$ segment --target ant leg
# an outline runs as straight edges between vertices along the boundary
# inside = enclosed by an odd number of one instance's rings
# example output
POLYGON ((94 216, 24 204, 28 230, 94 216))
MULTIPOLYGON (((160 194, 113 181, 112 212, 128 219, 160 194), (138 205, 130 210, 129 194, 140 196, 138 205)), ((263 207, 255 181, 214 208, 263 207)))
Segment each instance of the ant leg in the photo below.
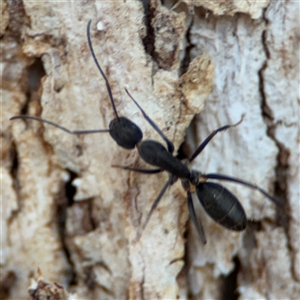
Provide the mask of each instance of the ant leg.
POLYGON ((281 206, 284 204, 280 202, 280 201, 272 196, 264 190, 258 186, 249 182, 233 177, 225 175, 220 174, 216 174, 210 173, 212 174, 201 174, 201 177, 205 179, 214 179, 221 180, 238 183, 242 185, 246 186, 252 189, 254 189, 258 191, 268 198, 270 200, 276 205, 280 207, 281 206))
POLYGON ((145 112, 137 102, 131 95, 125 87, 125 90, 128 95, 137 106, 140 110, 142 113, 144 117, 154 129, 163 139, 166 142, 168 150, 171 153, 173 153, 174 149, 174 145, 173 144, 164 134, 154 122, 145 112))
POLYGON ((201 240, 202 240, 203 244, 206 244, 207 240, 206 239, 204 230, 202 225, 201 222, 198 222, 198 219, 196 215, 193 203, 192 197, 190 192, 188 190, 187 194, 188 200, 188 207, 191 218, 196 228, 201 240))
POLYGON ((109 132, 109 130, 108 129, 98 130, 90 130, 76 131, 72 131, 68 129, 53 122, 37 117, 21 115, 17 116, 15 116, 10 118, 9 120, 24 119, 38 121, 55 127, 70 134, 78 135, 83 134, 87 134, 100 133, 109 132))
POLYGON ((232 127, 236 127, 237 126, 242 122, 245 115, 243 114, 240 121, 238 123, 231 125, 226 125, 215 130, 203 141, 193 154, 189 159, 189 162, 192 162, 203 150, 212 139, 217 133, 228 129, 232 127))
POLYGON ((148 224, 152 214, 158 205, 167 188, 175 182, 174 177, 172 174, 160 192, 156 199, 152 205, 152 206, 141 229, 141 230, 137 235, 133 241, 133 243, 135 243, 139 241, 147 225, 148 224))
POLYGON ((161 172, 165 170, 159 169, 143 169, 135 168, 127 166, 113 165, 111 166, 114 168, 120 168, 126 170, 128 170, 141 173, 148 174, 156 174, 161 172))

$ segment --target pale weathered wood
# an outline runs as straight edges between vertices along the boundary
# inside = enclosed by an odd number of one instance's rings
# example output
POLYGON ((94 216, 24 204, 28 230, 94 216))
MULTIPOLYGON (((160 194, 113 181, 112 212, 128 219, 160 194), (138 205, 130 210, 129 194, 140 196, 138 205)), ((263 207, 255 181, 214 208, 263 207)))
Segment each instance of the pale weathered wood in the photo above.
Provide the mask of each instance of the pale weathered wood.
MULTIPOLYGON (((202 218, 207 228, 208 244, 203 247, 193 233, 188 244, 188 256, 191 264, 189 272, 192 291, 196 298, 203 299, 222 297, 222 289, 217 291, 215 287, 219 285, 218 276, 228 274, 234 266, 230 257, 236 256, 240 262, 236 287, 241 299, 295 299, 299 293, 299 247, 300 243, 299 224, 299 105, 297 91, 299 83, 299 62, 297 58, 299 51, 299 14, 299 4, 291 1, 283 2, 271 2, 264 12, 258 7, 253 16, 262 16, 254 20, 247 14, 215 17, 202 9, 195 9, 195 16, 190 39, 195 46, 192 52, 194 56, 206 49, 216 62, 215 88, 207 100, 205 108, 197 118, 196 144, 216 128, 223 124, 236 122, 244 112, 246 117, 240 126, 219 135, 195 163, 195 167, 206 172, 218 172, 240 177, 255 183, 272 192, 274 188, 274 181, 279 180, 283 191, 277 191, 278 196, 283 197, 291 211, 290 220, 281 208, 277 211, 280 218, 284 217, 283 228, 275 221, 274 206, 266 199, 257 193, 241 186, 226 184, 240 199, 250 220, 260 222, 261 230, 249 229, 243 234, 238 234, 222 229, 203 216, 202 218)), ((255 1, 244 1, 253 5, 255 1)))
MULTIPOLYGON (((158 1, 150 1, 154 12, 152 18, 157 52, 154 57, 145 52, 142 40, 146 33, 144 11, 142 1, 54 2, 50 1, 3 4, 2 37, 3 60, 2 85, 3 134, 2 139, 2 223, 3 238, 2 273, 9 292, 8 299, 27 299, 31 280, 39 267, 46 282, 59 282, 74 299, 165 299, 186 298, 191 295, 196 299, 221 299, 224 291, 222 276, 229 274, 234 267, 233 256, 240 260, 236 287, 241 299, 294 299, 299 293, 299 218, 299 110, 296 91, 298 84, 297 3, 290 2, 247 1, 217 6, 216 2, 184 1, 174 11, 169 10, 177 2, 165 1, 165 7, 158 1), (72 136, 46 125, 20 121, 8 122, 9 117, 20 113, 26 102, 29 114, 40 116, 75 130, 107 128, 114 116, 104 83, 91 57, 86 40, 86 24, 92 19, 92 38, 96 54, 111 84, 118 112, 136 122, 143 130, 144 138, 160 139, 125 93, 125 85, 149 115, 174 143, 177 150, 184 138, 185 131, 194 116, 202 110, 191 127, 189 144, 194 149, 214 128, 238 121, 244 112, 246 117, 240 126, 218 135, 191 167, 204 172, 219 172, 249 180, 273 193, 275 179, 284 181, 283 194, 291 207, 290 216, 284 227, 276 226, 274 205, 256 192, 233 184, 227 185, 241 200, 249 219, 260 223, 261 230, 249 229, 244 233, 233 233, 215 224, 199 209, 208 240, 207 246, 202 246, 192 224, 186 227, 188 216, 184 191, 178 182, 167 191, 139 242, 132 243, 154 200, 167 179, 167 174, 147 176, 112 168, 113 164, 147 167, 135 151, 128 151, 118 147, 108 134, 72 136), (28 76, 34 81, 34 73, 25 74, 28 66, 40 58, 45 72, 38 90, 30 90, 28 76), (66 184, 75 173, 72 183, 76 188, 73 205, 67 207, 66 184), (181 61, 189 54, 192 63, 188 72, 180 78, 179 69, 181 61), (66 213, 65 235, 62 242, 57 217, 66 213), (188 229, 187 248, 183 234, 188 229), (69 260, 63 248, 68 248, 69 260), (187 48, 189 42, 195 47, 187 48)), ((32 290, 39 287, 33 282, 32 290)), ((37 65, 30 70, 39 70, 37 65)))

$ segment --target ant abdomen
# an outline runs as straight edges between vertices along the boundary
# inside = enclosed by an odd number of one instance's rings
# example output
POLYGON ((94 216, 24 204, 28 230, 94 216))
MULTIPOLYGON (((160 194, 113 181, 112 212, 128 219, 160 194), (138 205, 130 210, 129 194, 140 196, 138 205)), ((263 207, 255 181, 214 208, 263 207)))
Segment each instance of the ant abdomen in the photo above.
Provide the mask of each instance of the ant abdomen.
POLYGON ((197 196, 206 212, 212 219, 228 229, 236 231, 241 231, 245 229, 247 225, 247 220, 245 212, 242 206, 236 197, 224 187, 218 184, 210 182, 200 182, 196 188, 197 196))
POLYGON ((143 134, 140 128, 135 124, 131 121, 125 117, 119 117, 117 118, 112 120, 109 125, 109 132, 111 136, 115 141, 118 145, 126 149, 134 149, 137 143, 143 138, 143 134))

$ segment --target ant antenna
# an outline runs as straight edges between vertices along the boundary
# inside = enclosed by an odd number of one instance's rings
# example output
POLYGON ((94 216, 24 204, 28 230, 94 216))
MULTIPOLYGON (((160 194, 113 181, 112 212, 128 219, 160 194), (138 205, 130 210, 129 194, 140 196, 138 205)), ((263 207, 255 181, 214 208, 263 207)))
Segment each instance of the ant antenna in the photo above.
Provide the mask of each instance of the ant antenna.
POLYGON ((87 37, 89 48, 95 63, 97 67, 105 81, 110 100, 115 114, 118 121, 119 121, 119 117, 115 106, 114 101, 112 94, 111 88, 107 78, 102 69, 97 59, 93 49, 90 33, 91 20, 89 20, 87 27, 87 37))
POLYGON ((10 120, 22 119, 27 120, 33 120, 48 124, 57 128, 70 134, 78 135, 85 134, 91 134, 96 133, 109 132, 109 129, 91 130, 73 131, 66 128, 48 120, 47 120, 37 117, 22 115, 18 115, 20 116, 14 116, 9 119, 10 120))

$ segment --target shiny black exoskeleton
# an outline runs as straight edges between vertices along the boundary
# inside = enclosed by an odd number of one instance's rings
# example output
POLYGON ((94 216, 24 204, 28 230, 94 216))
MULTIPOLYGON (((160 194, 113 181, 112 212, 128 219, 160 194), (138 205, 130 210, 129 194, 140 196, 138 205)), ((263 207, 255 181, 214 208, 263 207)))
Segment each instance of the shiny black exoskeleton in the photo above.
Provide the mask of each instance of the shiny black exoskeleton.
MULTIPOLYGON (((144 116, 152 126, 163 138, 167 144, 168 150, 159 142, 151 140, 143 141, 137 144, 138 151, 141 157, 148 163, 159 168, 154 170, 137 169, 126 166, 115 166, 121 168, 138 172, 151 174, 166 170, 170 175, 169 179, 166 183, 154 202, 148 214, 140 232, 136 237, 136 241, 141 237, 142 233, 149 221, 152 214, 157 206, 168 186, 172 185, 180 177, 183 186, 187 193, 188 207, 193 222, 203 243, 206 243, 205 233, 196 216, 191 194, 191 186, 195 186, 196 193, 201 204, 208 215, 222 226, 235 231, 241 231, 245 229, 247 225, 247 220, 245 212, 242 206, 236 197, 229 191, 219 184, 206 181, 212 179, 227 181, 238 183, 261 192, 265 196, 277 205, 280 205, 279 201, 258 186, 234 177, 220 174, 203 174, 194 170, 190 170, 184 163, 172 155, 174 147, 171 141, 163 134, 132 97, 126 89, 127 93, 140 109, 144 116)), ((198 156, 217 133, 238 125, 242 122, 243 118, 235 125, 226 125, 215 130, 204 140, 188 160, 189 164, 198 156)))

